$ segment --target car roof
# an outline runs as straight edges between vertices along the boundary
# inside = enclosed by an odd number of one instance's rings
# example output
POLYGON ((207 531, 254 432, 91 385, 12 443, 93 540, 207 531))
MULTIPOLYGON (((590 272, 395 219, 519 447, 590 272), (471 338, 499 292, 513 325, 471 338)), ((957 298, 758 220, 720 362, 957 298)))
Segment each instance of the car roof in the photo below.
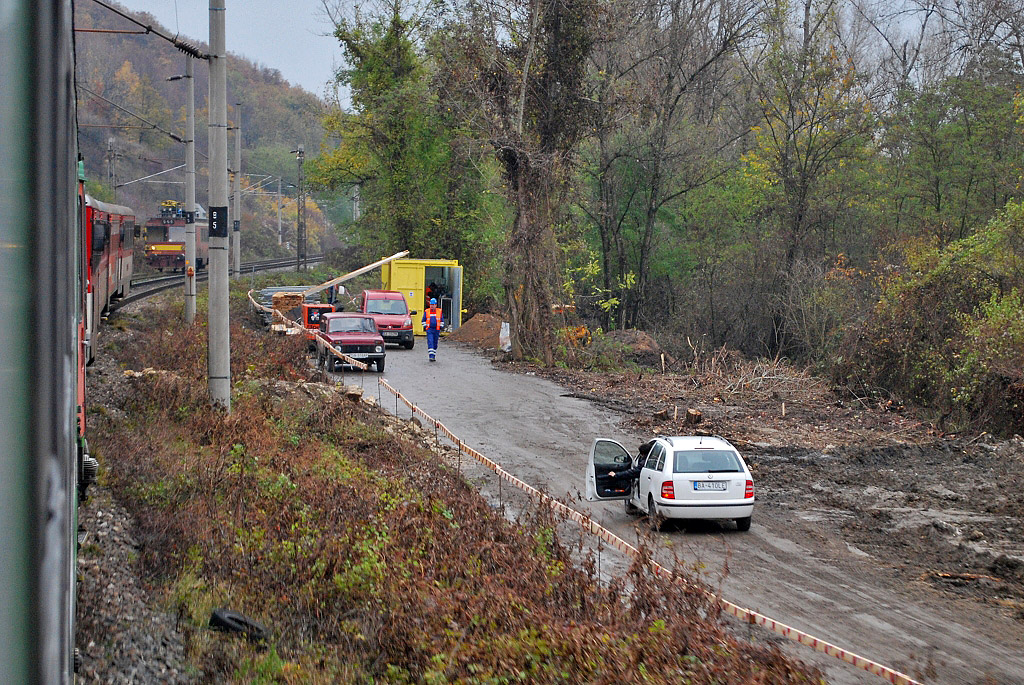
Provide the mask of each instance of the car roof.
POLYGON ((379 297, 379 299, 405 299, 401 292, 391 290, 369 289, 364 291, 364 295, 379 297))
POLYGON ((725 439, 719 436, 708 436, 694 435, 692 436, 659 436, 660 439, 665 441, 671 447, 676 450, 709 449, 722 449, 735 450, 735 447, 725 439))
POLYGON ((372 319, 372 316, 359 312, 334 312, 330 313, 322 314, 322 319, 351 318, 357 318, 372 319))

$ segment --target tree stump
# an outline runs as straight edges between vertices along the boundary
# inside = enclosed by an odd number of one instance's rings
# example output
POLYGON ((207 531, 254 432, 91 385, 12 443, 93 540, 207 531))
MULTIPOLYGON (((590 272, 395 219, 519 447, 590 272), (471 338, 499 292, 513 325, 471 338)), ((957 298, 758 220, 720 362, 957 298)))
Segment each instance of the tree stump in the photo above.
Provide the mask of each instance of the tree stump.
POLYGON ((687 425, 695 425, 701 423, 703 419, 702 413, 698 410, 690 408, 686 413, 686 417, 685 421, 687 425))

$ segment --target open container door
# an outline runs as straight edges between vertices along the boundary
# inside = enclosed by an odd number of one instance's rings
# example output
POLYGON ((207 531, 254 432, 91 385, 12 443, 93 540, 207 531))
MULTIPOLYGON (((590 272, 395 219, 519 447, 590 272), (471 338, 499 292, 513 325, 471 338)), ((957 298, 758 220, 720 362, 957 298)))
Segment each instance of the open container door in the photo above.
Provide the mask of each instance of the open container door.
POLYGON ((626 449, 619 443, 613 440, 604 438, 596 438, 593 443, 589 454, 586 475, 586 497, 588 501, 604 501, 627 500, 630 495, 630 483, 598 483, 598 476, 604 476, 613 471, 617 473, 632 468, 632 458, 626 449))
POLYGON ((448 320, 451 331, 457 331, 460 327, 462 323, 462 295, 461 291, 462 271, 461 265, 450 269, 451 314, 448 320))

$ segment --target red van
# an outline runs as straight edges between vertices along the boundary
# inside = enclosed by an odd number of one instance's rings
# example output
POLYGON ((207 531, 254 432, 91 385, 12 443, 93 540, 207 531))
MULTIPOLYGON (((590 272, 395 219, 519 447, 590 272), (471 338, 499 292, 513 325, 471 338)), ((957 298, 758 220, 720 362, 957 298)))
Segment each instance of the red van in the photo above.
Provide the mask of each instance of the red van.
POLYGON ((414 345, 412 318, 417 311, 410 311, 403 295, 399 291, 383 290, 364 290, 361 297, 360 312, 372 317, 375 322, 382 337, 387 344, 397 344, 409 349, 413 349, 414 345))

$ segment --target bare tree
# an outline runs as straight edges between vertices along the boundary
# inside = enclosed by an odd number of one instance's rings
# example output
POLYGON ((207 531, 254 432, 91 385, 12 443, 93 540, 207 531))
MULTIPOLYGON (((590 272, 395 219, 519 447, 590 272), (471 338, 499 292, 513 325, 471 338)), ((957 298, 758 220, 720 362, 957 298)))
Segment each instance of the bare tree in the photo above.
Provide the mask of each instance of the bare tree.
POLYGON ((652 259, 660 231, 659 216, 664 209, 715 176, 723 168, 714 161, 743 134, 746 125, 735 128, 725 124, 721 106, 738 79, 730 79, 737 67, 736 52, 754 33, 762 6, 754 0, 656 0, 616 3, 609 11, 603 40, 594 53, 596 121, 589 167, 596 196, 587 209, 600 234, 604 288, 618 296, 622 305, 619 325, 636 325, 644 320, 650 283, 652 259))

